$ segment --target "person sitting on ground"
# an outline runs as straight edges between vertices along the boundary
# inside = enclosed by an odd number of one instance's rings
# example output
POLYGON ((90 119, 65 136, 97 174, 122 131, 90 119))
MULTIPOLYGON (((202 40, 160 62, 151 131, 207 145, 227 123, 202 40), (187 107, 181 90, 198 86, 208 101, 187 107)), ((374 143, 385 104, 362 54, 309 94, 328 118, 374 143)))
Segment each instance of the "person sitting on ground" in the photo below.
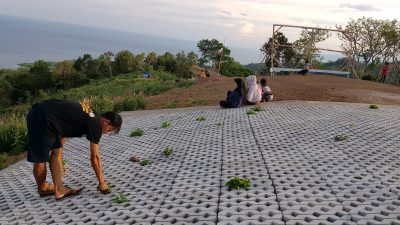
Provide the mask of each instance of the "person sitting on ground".
POLYGON ((74 189, 64 186, 62 178, 62 160, 63 146, 67 138, 72 137, 80 137, 86 134, 86 139, 90 141, 91 163, 99 183, 97 189, 104 194, 108 193, 108 186, 103 176, 102 165, 99 150, 99 142, 102 135, 111 132, 117 133, 121 129, 122 120, 119 114, 112 112, 107 112, 101 115, 94 112, 87 103, 81 102, 74 102, 51 99, 33 105, 27 116, 28 140, 28 147, 27 161, 33 162, 33 174, 36 181, 39 195, 42 196, 54 195, 57 201, 80 194, 83 188, 78 189, 74 189), (54 185, 46 182, 46 162, 49 162, 50 169, 54 185))
POLYGON ((254 105, 258 104, 261 100, 262 96, 262 91, 261 86, 257 83, 257 79, 255 75, 251 75, 247 77, 247 85, 246 104, 249 105, 254 105))
POLYGON ((380 81, 383 83, 384 83, 389 73, 389 63, 387 62, 386 61, 382 67, 381 72, 381 77, 380 81))
POLYGON ((297 73, 304 76, 308 73, 309 69, 309 64, 308 60, 306 60, 302 70, 301 70, 297 73))
POLYGON ((262 95, 261 103, 262 102, 266 101, 267 102, 271 101, 273 99, 273 95, 271 90, 267 83, 267 81, 264 77, 263 79, 261 79, 262 95))
POLYGON ((234 79, 234 80, 237 86, 233 91, 229 91, 227 92, 227 96, 225 101, 220 101, 220 106, 224 108, 235 108, 240 107, 241 103, 244 98, 245 94, 245 86, 244 81, 240 78, 239 78, 234 79))

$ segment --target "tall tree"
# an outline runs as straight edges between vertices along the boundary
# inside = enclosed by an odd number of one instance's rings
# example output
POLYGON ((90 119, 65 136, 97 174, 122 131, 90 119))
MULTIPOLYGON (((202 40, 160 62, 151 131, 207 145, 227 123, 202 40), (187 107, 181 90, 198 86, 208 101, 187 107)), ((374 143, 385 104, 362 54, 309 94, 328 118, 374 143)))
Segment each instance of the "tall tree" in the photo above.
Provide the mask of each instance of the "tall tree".
POLYGON ((342 42, 341 47, 351 61, 350 63, 354 73, 363 76, 370 75, 374 76, 375 71, 382 61, 391 60, 395 61, 397 57, 395 55, 398 49, 399 41, 399 24, 397 20, 381 20, 363 17, 356 20, 351 19, 345 27, 339 26, 336 27, 343 32, 339 34, 339 38, 342 42))
POLYGON ((123 50, 119 52, 118 52, 115 57, 115 64, 116 70, 120 73, 127 73, 132 72, 132 68, 134 56, 129 50, 123 50))
POLYGON ((98 57, 99 64, 99 68, 98 69, 100 74, 101 74, 107 77, 112 76, 113 76, 114 73, 113 68, 113 62, 114 54, 110 51, 104 53, 98 57))
POLYGON ((208 40, 210 39, 203 39, 198 42, 197 47, 198 47, 201 54, 201 58, 199 59, 199 63, 200 65, 204 65, 210 63, 213 68, 218 68, 219 64, 225 61, 230 61, 233 59, 229 56, 231 51, 220 42, 218 40, 214 39, 208 40))
MULTIPOLYGON (((293 59, 296 53, 293 48, 292 43, 288 42, 288 40, 286 36, 282 33, 278 32, 276 33, 274 46, 275 44, 274 60, 274 64, 278 66, 289 67, 294 66, 289 64, 294 61, 293 60, 293 59)), ((267 68, 270 68, 271 64, 272 46, 273 40, 272 36, 263 46, 263 47, 259 50, 265 54, 265 64, 267 68)))

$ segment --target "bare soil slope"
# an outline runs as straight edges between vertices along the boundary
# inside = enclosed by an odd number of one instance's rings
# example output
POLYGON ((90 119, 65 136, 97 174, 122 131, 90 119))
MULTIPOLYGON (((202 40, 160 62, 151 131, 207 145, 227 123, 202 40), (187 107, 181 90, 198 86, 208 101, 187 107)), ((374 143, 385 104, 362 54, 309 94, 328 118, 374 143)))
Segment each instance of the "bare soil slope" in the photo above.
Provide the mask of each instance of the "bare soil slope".
MULTIPOLYGON (((295 75, 291 76, 285 76, 267 77, 268 82, 274 94, 274 101, 296 100, 313 101, 348 102, 377 104, 400 105, 400 88, 396 86, 369 81, 359 80, 339 77, 316 75, 300 76, 295 75)), ((151 96, 147 98, 148 102, 147 109, 175 108, 206 105, 218 105, 220 100, 225 99, 227 90, 231 90, 235 88, 234 78, 230 78, 221 76, 214 76, 207 78, 198 79, 193 86, 186 88, 176 88, 156 96, 151 96)))

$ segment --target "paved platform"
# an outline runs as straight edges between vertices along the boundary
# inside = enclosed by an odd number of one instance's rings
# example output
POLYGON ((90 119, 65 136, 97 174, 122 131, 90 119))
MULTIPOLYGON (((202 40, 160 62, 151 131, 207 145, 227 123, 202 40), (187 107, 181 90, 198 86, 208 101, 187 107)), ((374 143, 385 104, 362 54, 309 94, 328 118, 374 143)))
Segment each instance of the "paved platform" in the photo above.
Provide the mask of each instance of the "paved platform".
POLYGON ((119 135, 104 136, 101 142, 101 150, 106 180, 116 186, 110 195, 102 195, 96 191, 97 181, 91 168, 88 143, 84 138, 72 139, 66 144, 64 156, 70 169, 64 179, 69 186, 86 186, 85 190, 80 196, 57 203, 53 197, 40 198, 36 192, 30 164, 22 161, 0 172, 0 224, 208 224, 317 225, 355 225, 400 224, 400 107, 382 106, 375 111, 362 104, 300 103, 276 104, 262 105, 265 111, 252 115, 245 114, 250 108, 229 109, 201 108, 196 109, 124 113, 124 125, 119 135), (223 185, 233 176, 248 177, 251 181, 251 187, 246 190, 229 190, 223 185), (134 154, 152 161, 152 165, 144 166, 128 161, 134 154), (112 199, 115 193, 123 193, 130 201, 122 204, 113 203, 112 199), (144 129, 144 135, 140 137, 128 137, 134 128, 144 129), (168 159, 161 152, 167 147, 171 147, 174 152, 168 159), (347 135, 347 141, 334 141, 335 135, 347 135), (160 128, 164 120, 172 123, 171 128, 160 128), (207 119, 203 122, 195 121, 201 114, 207 119))

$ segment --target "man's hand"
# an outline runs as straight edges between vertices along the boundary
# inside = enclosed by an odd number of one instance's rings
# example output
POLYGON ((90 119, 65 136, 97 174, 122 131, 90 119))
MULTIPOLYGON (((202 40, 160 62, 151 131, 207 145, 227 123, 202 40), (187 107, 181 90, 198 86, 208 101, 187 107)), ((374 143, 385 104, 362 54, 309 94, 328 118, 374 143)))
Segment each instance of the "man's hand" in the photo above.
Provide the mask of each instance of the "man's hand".
POLYGON ((106 194, 110 193, 110 191, 106 182, 102 182, 104 183, 100 183, 97 188, 101 193, 106 194))

